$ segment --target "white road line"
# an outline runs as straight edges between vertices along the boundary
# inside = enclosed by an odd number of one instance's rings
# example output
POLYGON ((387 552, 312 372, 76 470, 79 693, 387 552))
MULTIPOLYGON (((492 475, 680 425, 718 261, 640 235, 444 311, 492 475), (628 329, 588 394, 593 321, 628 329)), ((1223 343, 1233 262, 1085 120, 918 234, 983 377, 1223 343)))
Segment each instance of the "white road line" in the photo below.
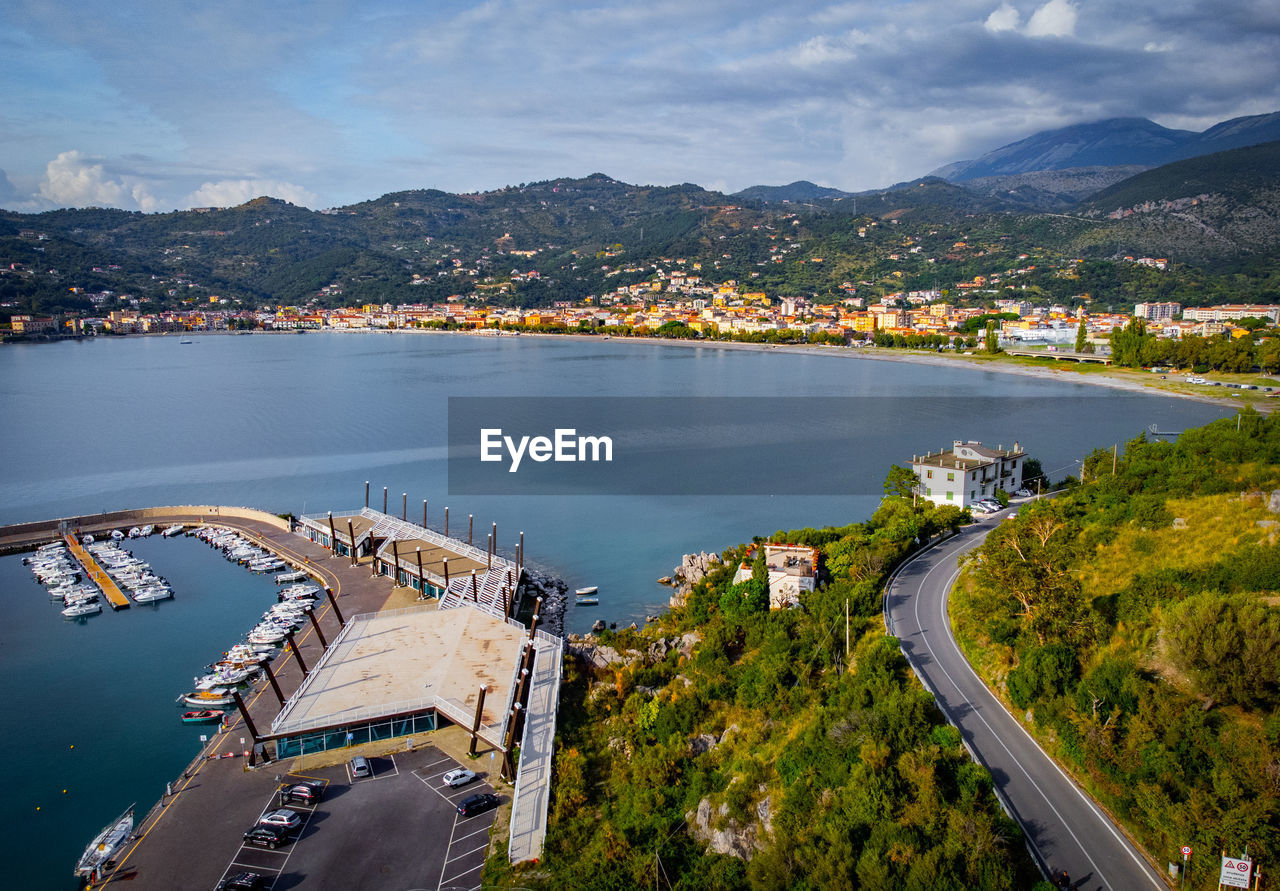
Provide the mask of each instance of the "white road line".
POLYGON ((467 875, 483 868, 484 864, 483 859, 480 863, 473 867, 451 876, 447 880, 442 878, 440 886, 442 888, 444 887, 446 882, 452 882, 463 876, 467 875))
MULTIPOLYGON (((449 841, 446 847, 446 857, 453 842, 454 832, 456 831, 458 820, 457 814, 455 813, 453 824, 451 827, 449 841)), ((438 882, 437 891, 444 887, 444 871, 448 862, 442 864, 440 881, 438 882)))
POLYGON ((446 859, 446 864, 451 863, 455 861, 471 855, 488 847, 488 841, 477 847, 471 849, 455 857, 446 859))
POLYGON ((455 841, 460 842, 465 841, 466 839, 478 834, 483 833, 487 834, 490 830, 491 827, 478 830, 465 836, 460 837, 455 841))

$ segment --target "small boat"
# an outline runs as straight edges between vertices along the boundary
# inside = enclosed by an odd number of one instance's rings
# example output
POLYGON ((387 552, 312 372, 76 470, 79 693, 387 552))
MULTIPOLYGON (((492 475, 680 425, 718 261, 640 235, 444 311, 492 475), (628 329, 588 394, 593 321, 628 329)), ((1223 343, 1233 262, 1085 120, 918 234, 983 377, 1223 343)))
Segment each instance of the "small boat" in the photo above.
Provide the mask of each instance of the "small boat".
POLYGON ((575 593, 577 597, 588 597, 597 595, 598 591, 598 586, 590 586, 576 589, 575 593))
POLYGON ((95 540, 93 535, 89 534, 82 537, 82 544, 86 546, 93 544, 95 540))
POLYGON ((188 338, 182 338, 179 342, 180 345, 190 345, 194 343, 194 341, 188 338))
POLYGON ((599 597, 581 597, 577 599, 576 604, 580 606, 591 605, 599 605, 599 597))
POLYGON ((140 537, 147 537, 151 535, 154 531, 154 525, 143 525, 139 531, 140 533, 140 537))
POLYGON ((127 535, 130 538, 136 538, 141 537, 141 528, 136 526, 129 529, 127 535))
POLYGON ((183 713, 181 717, 182 722, 188 724, 200 724, 220 722, 226 713, 222 711, 213 709, 202 709, 204 710, 188 711, 183 713))
POLYGON ((99 603, 88 601, 83 601, 67 607, 61 611, 64 616, 70 618, 76 618, 100 613, 102 608, 99 603))
POLYGON ((287 584, 305 581, 308 577, 307 573, 302 571, 294 571, 276 575, 274 581, 278 584, 287 584))
POLYGON ((234 697, 227 688, 215 688, 210 690, 196 691, 185 694, 179 698, 181 702, 204 709, 215 707, 229 706, 234 704, 234 697))
POLYGON ((110 534, 110 538, 114 541, 118 541, 122 540, 126 536, 119 530, 112 530, 110 534))
POLYGON ((77 863, 74 874, 80 878, 93 880, 98 873, 124 844, 134 829, 134 805, 130 806, 124 813, 105 827, 87 847, 77 863))
POLYGON ((154 585, 150 587, 138 589, 133 595, 135 602, 142 604, 155 602, 161 600, 173 598, 173 593, 171 589, 158 585, 154 585))
POLYGON ((180 534, 185 530, 182 524, 176 524, 167 528, 161 533, 164 538, 172 537, 180 534))

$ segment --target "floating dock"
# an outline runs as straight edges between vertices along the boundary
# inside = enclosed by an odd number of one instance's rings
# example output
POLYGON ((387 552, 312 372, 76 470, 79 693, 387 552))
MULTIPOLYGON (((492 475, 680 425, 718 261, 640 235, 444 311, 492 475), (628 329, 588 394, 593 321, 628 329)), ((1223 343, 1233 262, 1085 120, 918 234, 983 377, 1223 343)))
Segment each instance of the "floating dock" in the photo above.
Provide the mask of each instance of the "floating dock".
POLYGON ((93 581, 102 591, 112 609, 117 610, 130 607, 130 601, 106 572, 96 562, 84 546, 71 535, 67 533, 64 537, 70 551, 81 565, 89 579, 93 581))

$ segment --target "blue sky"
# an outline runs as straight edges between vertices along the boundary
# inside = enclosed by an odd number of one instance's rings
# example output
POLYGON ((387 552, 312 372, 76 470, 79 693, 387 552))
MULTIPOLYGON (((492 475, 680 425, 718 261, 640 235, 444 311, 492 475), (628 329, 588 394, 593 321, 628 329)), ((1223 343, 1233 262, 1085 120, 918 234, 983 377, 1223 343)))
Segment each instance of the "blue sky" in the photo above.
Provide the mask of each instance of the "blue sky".
POLYGON ((490 0, 486 2, 223 2, 199 5, 133 0, 5 0, 0 18, 0 207, 25 211, 91 205, 160 211, 193 206, 234 204, 265 193, 314 208, 339 206, 403 189, 436 188, 458 192, 598 172, 641 185, 690 182, 725 191, 803 179, 850 190, 884 187, 1051 127, 1115 116, 1146 116, 1166 126, 1199 130, 1233 116, 1280 111, 1280 3, 1264 0, 1219 4, 1189 0, 977 0, 874 2, 490 0))

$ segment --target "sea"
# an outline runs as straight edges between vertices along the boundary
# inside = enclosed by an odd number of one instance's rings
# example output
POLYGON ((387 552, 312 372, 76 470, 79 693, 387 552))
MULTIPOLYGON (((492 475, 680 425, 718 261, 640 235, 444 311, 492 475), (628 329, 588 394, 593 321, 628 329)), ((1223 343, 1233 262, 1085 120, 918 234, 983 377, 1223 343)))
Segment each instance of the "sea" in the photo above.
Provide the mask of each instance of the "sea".
MULTIPOLYGON (((584 632, 599 618, 623 626, 663 610, 672 590, 659 584, 688 553, 716 551, 782 530, 860 521, 874 512, 888 467, 960 439, 1021 446, 1053 478, 1079 474, 1079 460, 1094 448, 1120 447, 1149 428, 1175 432, 1231 413, 1231 408, 1161 395, 1134 395, 1080 383, 960 367, 849 357, 846 351, 752 350, 561 337, 312 332, 298 335, 212 335, 109 338, 0 348, 0 524, 156 505, 223 504, 296 514, 349 510, 371 501, 420 521, 425 498, 429 523, 439 529, 446 504, 457 536, 471 515, 482 537, 497 522, 500 549, 510 553, 522 531, 528 565, 564 578, 570 587, 599 586, 599 606, 570 608, 565 631, 584 632), (702 483, 691 496, 672 485, 572 494, 459 494, 449 489, 449 397, 736 398, 761 435, 747 443, 757 466, 744 476, 740 453, 722 489, 702 483), (792 470, 827 461, 834 469, 830 491, 800 495, 787 483, 792 470), (861 435, 848 441, 832 438, 823 414, 849 413, 861 435), (814 406, 812 423, 796 422, 795 404, 814 406)), ((72 866, 94 833, 132 802, 143 815, 199 751, 201 728, 180 725, 175 699, 201 670, 240 638, 275 597, 273 582, 234 565, 194 538, 154 538, 125 543, 174 585, 174 600, 73 621, 64 619, 18 556, 0 557, 0 689, 4 689, 0 747, 8 757, 0 846, 8 888, 73 888, 72 866)), ((712 451, 742 446, 683 425, 678 449, 712 451)))

